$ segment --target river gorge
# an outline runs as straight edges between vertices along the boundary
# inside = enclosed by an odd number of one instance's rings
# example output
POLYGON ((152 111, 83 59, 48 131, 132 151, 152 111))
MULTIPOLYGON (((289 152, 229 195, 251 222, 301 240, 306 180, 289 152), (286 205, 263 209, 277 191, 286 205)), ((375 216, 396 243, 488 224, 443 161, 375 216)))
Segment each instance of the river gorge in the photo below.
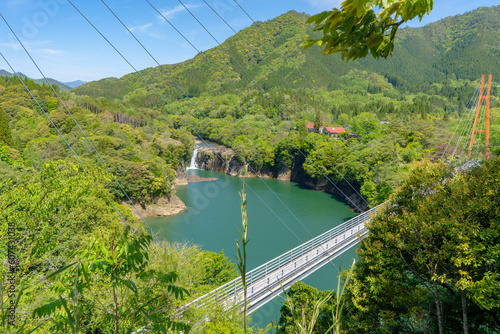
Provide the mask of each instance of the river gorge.
MULTIPOLYGON (((321 191, 314 191, 295 182, 285 181, 270 178, 244 177, 246 192, 248 196, 248 233, 250 240, 248 247, 248 271, 353 217, 357 214, 337 196, 321 191)), ((205 182, 190 182, 186 185, 177 185, 176 194, 185 204, 187 209, 179 214, 170 217, 148 218, 147 222, 161 239, 165 238, 169 241, 188 242, 199 245, 203 249, 216 252, 223 251, 231 260, 235 261, 236 248, 235 241, 239 238, 238 229, 241 229, 241 217, 239 195, 243 185, 242 179, 224 173, 197 169, 187 169, 187 178, 197 177, 199 181, 209 180, 205 182)), ((349 250, 339 259, 335 260, 333 265, 329 264, 305 279, 306 283, 323 290, 332 289, 336 286, 339 265, 342 261, 342 268, 346 268, 350 265, 355 254, 354 250, 349 250)), ((281 300, 277 298, 253 314, 253 324, 263 328, 272 320, 278 321, 281 300)))

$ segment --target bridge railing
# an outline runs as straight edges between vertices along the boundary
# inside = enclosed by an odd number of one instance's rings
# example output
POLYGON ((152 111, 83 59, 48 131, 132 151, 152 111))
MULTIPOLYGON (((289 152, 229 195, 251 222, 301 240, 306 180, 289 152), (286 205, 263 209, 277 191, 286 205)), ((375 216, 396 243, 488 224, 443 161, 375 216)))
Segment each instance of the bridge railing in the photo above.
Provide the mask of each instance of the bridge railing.
MULTIPOLYGON (((273 272, 285 266, 305 254, 323 245, 323 247, 317 250, 326 253, 335 248, 335 245, 340 243, 344 240, 356 234, 364 232, 365 228, 364 224, 370 220, 372 215, 376 214, 383 204, 381 204, 341 224, 306 242, 246 273, 247 284, 250 284, 268 276, 268 274, 273 272), (334 246, 328 249, 328 245, 324 246, 327 242, 335 240, 334 246)), ((197 308, 208 306, 216 302, 220 302, 230 306, 229 304, 237 304, 242 298, 243 285, 240 277, 233 280, 210 292, 187 304, 176 312, 178 316, 183 313, 188 308, 193 306, 197 308)))

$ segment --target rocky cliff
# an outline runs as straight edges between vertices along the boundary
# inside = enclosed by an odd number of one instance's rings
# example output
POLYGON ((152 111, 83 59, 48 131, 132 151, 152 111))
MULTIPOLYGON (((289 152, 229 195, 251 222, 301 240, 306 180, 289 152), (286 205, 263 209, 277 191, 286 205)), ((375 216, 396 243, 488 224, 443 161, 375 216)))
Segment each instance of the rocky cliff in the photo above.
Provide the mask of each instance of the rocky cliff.
POLYGON ((187 173, 186 170, 186 166, 184 166, 181 162, 176 170, 176 175, 175 184, 176 186, 183 185, 187 185, 188 183, 187 173))
POLYGON ((139 213, 138 215, 137 210, 143 218, 154 217, 162 217, 174 215, 179 213, 185 210, 186 206, 179 197, 172 194, 170 198, 166 198, 162 197, 155 203, 145 205, 135 204, 136 209, 132 207, 129 203, 125 202, 121 203, 124 206, 131 209, 133 214, 138 218, 140 218, 139 213))
MULTIPOLYGON (((289 169, 283 169, 279 170, 271 169, 263 169, 251 165, 246 176, 249 177, 274 178, 279 180, 296 182, 312 189, 324 191, 331 194, 335 194, 357 211, 366 211, 368 207, 362 198, 345 182, 339 182, 334 185, 326 179, 318 179, 308 176, 302 168, 303 161, 298 158, 289 169)), ((232 175, 236 175, 240 174, 244 165, 232 149, 219 145, 212 145, 209 147, 199 147, 197 151, 196 161, 199 168, 212 171, 220 172, 232 175)))

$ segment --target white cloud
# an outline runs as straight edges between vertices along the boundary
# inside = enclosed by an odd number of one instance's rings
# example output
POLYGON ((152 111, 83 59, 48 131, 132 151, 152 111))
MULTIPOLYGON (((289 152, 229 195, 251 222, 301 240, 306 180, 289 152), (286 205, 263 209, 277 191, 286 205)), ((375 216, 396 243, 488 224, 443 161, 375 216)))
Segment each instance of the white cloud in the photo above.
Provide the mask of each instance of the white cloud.
POLYGON ((51 49, 40 49, 39 51, 43 53, 45 53, 51 55, 60 55, 64 53, 64 51, 63 50, 51 49))
MULTIPOLYGON (((5 48, 7 48, 13 50, 23 50, 22 46, 19 43, 12 35, 9 39, 12 41, 8 42, 4 42, 0 43, 0 47, 5 48)), ((35 47, 39 47, 41 46, 50 44, 50 41, 47 41, 41 40, 39 41, 23 41, 23 45, 28 49, 34 49, 35 47)))
POLYGON ((13 50, 22 50, 22 48, 20 44, 18 43, 0 43, 0 47, 5 48, 7 48, 13 50))
MULTIPOLYGON (((178 5, 176 6, 172 9, 162 11, 162 14, 165 18, 169 19, 173 18, 176 14, 182 12, 186 10, 186 8, 190 10, 193 9, 200 7, 202 5, 189 4, 185 4, 185 8, 183 5, 178 5)), ((160 17, 161 20, 164 20, 162 19, 164 18, 160 17)))
POLYGON ((129 27, 129 29, 132 33, 136 33, 138 32, 147 36, 153 37, 153 38, 161 40, 164 40, 165 36, 154 29, 150 29, 155 25, 152 23, 148 23, 146 24, 137 26, 129 27))
POLYGON ((307 3, 312 7, 318 10, 330 10, 335 7, 339 8, 342 2, 342 0, 306 0, 307 3))
POLYGON ((135 32, 146 33, 150 27, 151 28, 153 25, 153 23, 149 23, 147 24, 141 25, 139 26, 129 27, 130 31, 135 32))

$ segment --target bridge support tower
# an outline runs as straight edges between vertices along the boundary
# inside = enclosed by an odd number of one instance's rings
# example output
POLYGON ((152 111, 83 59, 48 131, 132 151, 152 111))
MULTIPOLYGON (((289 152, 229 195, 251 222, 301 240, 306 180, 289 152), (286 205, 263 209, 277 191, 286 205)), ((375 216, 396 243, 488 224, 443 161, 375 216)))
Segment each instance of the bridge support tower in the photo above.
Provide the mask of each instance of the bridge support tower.
POLYGON ((490 136, 490 94, 491 88, 492 74, 489 74, 487 91, 486 95, 483 95, 484 85, 484 73, 481 78, 479 97, 478 101, 473 129, 470 141, 468 153, 468 159, 470 159, 476 133, 481 132, 485 133, 486 137, 485 144, 486 142, 486 159, 488 160, 490 156, 489 140, 490 136), (486 120, 485 129, 477 129, 478 121, 480 115, 482 110, 483 100, 486 100, 486 120))

